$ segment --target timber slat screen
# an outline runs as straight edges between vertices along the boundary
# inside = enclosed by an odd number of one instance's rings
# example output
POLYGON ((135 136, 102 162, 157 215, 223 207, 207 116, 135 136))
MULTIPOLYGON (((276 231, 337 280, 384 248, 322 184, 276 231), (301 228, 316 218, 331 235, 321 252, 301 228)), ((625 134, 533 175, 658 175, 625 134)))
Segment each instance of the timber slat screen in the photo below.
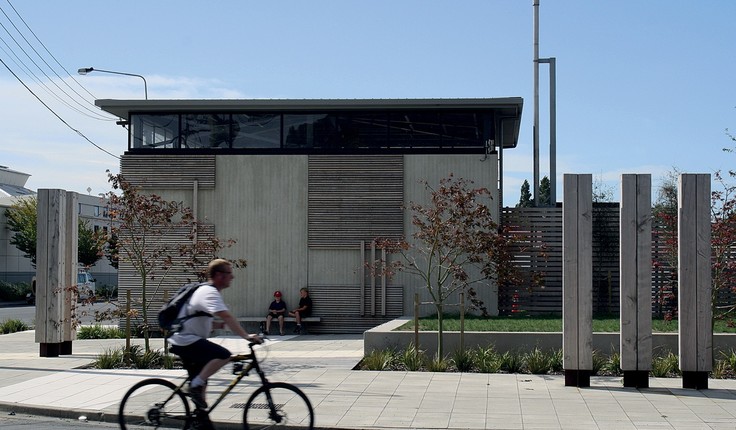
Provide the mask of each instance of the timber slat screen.
POLYGON ((121 157, 121 174, 128 182, 137 187, 157 189, 192 189, 192 184, 196 180, 200 189, 215 189, 215 155, 168 155, 164 154, 148 155, 132 155, 126 154, 121 157))
MULTIPOLYGON (((503 208, 502 223, 507 230, 507 234, 513 235, 518 241, 513 250, 515 267, 520 271, 523 285, 519 286, 499 286, 499 312, 504 316, 523 312, 530 315, 559 314, 562 310, 562 207, 546 207, 544 208, 503 208)), ((619 293, 618 252, 618 204, 605 204, 594 204, 593 216, 593 310, 597 313, 618 313, 619 293)))
POLYGON ((317 156, 313 155, 309 157, 308 202, 308 247, 313 248, 351 248, 356 243, 362 241, 369 242, 378 237, 398 239, 403 235, 403 156, 317 156))
MULTIPOLYGON (((562 287, 561 246, 562 228, 561 207, 551 208, 506 208, 502 212, 502 224, 508 229, 508 233, 516 236, 521 241, 513 250, 515 267, 521 272, 524 283, 521 287, 499 286, 499 311, 503 316, 523 312, 530 315, 560 314, 562 309, 562 287), (537 287, 531 282, 533 275, 542 280, 537 287)), ((618 313, 620 287, 619 280, 619 209, 617 203, 594 203, 593 238, 593 313, 618 313)), ((677 270, 677 245, 676 232, 665 226, 660 219, 654 216, 652 228, 652 309, 654 317, 676 316, 677 300, 677 270)), ((718 292, 717 303, 726 304, 736 302, 736 292, 725 289, 718 292)))
POLYGON ((386 307, 385 316, 381 305, 382 299, 378 293, 373 299, 369 293, 365 291, 363 301, 376 300, 376 315, 370 315, 371 306, 365 306, 365 314, 361 315, 361 285, 309 285, 309 290, 314 306, 312 316, 321 316, 321 324, 307 326, 308 332, 323 333, 361 333, 369 329, 403 315, 403 285, 387 285, 386 294, 386 307))
MULTIPOLYGON (((180 256, 178 250, 180 245, 191 243, 189 236, 191 232, 191 228, 177 228, 169 230, 163 237, 155 238, 155 247, 160 250, 165 247, 167 251, 163 254, 172 258, 172 268, 161 280, 162 269, 153 273, 153 279, 147 279, 146 291, 147 299, 149 303, 147 317, 152 330, 158 330, 157 319, 157 314, 166 299, 171 298, 176 291, 187 283, 199 281, 186 264, 192 258, 180 256)), ((132 303, 131 308, 138 311, 138 318, 131 319, 131 325, 135 327, 142 324, 142 280, 131 264, 120 259, 118 276, 120 286, 130 286, 132 303)), ((199 241, 213 240, 215 233, 214 226, 199 224, 198 235, 199 241)), ((121 299, 121 306, 126 306, 123 302, 126 295, 125 288, 121 288, 118 295, 121 299)), ((204 270, 209 262, 210 257, 202 257, 204 270)), ((124 329, 125 319, 121 317, 120 326, 124 329)))

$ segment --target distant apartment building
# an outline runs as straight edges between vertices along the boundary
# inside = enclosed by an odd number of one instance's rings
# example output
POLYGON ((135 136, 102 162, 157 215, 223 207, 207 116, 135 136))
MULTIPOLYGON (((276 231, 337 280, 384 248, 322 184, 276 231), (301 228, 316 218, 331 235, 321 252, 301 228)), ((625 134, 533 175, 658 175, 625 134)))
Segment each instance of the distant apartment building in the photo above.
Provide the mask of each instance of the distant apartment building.
MULTIPOLYGON (((129 124, 128 149, 121 159, 121 174, 143 191, 181 202, 192 209, 203 227, 200 233, 238 240, 235 246, 224 251, 224 258, 247 258, 249 267, 237 272, 232 287, 224 292, 236 316, 262 316, 275 290, 281 290, 289 307, 297 303, 299 289, 308 286, 325 330, 347 331, 363 329, 399 315, 412 314, 414 292, 423 293, 418 279, 401 274, 389 280, 366 268, 366 263, 383 257, 371 242, 377 237, 410 237, 413 230, 410 213, 402 209, 411 202, 425 202, 429 196, 420 180, 435 184, 452 173, 491 190, 493 218, 499 220, 503 172, 503 152, 517 146, 523 100, 514 97, 485 99, 259 100, 97 100, 95 104, 129 124)), ((140 283, 130 267, 120 263, 120 288, 140 295, 140 283)), ((492 313, 497 307, 497 291, 492 288, 479 293, 492 313)), ((171 241, 189 241, 184 231, 171 241)), ((174 275, 168 289, 179 286, 174 275)))

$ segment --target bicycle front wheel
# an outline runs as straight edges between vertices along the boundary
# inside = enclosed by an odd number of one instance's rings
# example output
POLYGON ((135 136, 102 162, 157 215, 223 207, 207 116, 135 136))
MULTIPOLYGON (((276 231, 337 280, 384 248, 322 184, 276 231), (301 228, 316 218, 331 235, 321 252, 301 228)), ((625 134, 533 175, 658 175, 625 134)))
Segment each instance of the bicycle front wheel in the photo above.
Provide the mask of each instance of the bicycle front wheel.
POLYGON ((141 381, 133 386, 124 396, 119 409, 119 423, 122 430, 145 428, 171 428, 188 429, 190 424, 190 409, 186 397, 172 382, 162 379, 154 378, 141 381))
POLYGON ((244 412, 244 426, 245 430, 262 429, 276 429, 296 426, 310 429, 314 428, 314 415, 312 405, 304 393, 296 386, 286 383, 276 382, 263 386, 256 390, 247 401, 244 412))

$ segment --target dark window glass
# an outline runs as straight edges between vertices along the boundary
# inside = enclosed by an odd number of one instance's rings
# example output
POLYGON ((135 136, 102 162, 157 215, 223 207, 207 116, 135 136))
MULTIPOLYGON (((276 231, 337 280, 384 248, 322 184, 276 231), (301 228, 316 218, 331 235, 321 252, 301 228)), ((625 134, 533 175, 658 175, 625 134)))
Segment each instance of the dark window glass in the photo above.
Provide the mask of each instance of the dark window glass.
POLYGON ((392 112, 390 115, 390 147, 397 147, 410 148, 421 147, 438 147, 442 146, 442 126, 439 113, 434 112, 412 111, 405 112, 392 112))
POLYGON ((178 146, 178 141, 179 115, 131 115, 131 133, 132 139, 131 144, 132 148, 174 148, 178 146))
POLYGON ((382 147, 387 146, 388 128, 387 114, 355 112, 357 113, 329 114, 290 115, 284 115, 285 146, 291 148, 347 149, 382 147))
POLYGON ((283 117, 284 143, 285 147, 290 148, 311 148, 317 146, 323 146, 323 141, 330 138, 330 130, 334 128, 333 118, 325 114, 290 115, 286 113, 283 117), (316 139, 319 143, 315 145, 316 139))
POLYGON ((443 133, 443 146, 459 147, 478 146, 483 146, 484 137, 486 132, 484 125, 484 118, 486 114, 475 112, 463 112, 459 113, 442 113, 443 133))
POLYGON ((280 148, 281 134, 280 114, 236 114, 232 116, 233 121, 232 126, 233 139, 232 144, 232 148, 280 148))
POLYGON ((231 146, 232 142, 231 123, 232 125, 231 115, 227 114, 187 114, 182 117, 181 138, 181 148, 227 148, 231 146))
POLYGON ((379 148, 388 146, 388 115, 379 113, 366 113, 356 112, 348 115, 340 116, 338 121, 340 137, 342 142, 341 147, 349 149, 358 148, 362 149, 379 148))

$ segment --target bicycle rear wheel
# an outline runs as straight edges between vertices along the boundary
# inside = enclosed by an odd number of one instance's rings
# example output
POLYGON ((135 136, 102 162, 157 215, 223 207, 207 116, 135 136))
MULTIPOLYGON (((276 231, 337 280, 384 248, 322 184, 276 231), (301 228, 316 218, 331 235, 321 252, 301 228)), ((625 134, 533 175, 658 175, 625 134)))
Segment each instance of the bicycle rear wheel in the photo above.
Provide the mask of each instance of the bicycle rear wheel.
POLYGON ((261 387, 255 391, 247 401, 244 412, 244 426, 245 430, 264 429, 276 429, 296 426, 313 429, 314 423, 314 415, 312 405, 304 393, 296 386, 286 383, 276 382, 261 387))
POLYGON ((141 381, 133 386, 124 396, 119 409, 119 423, 122 430, 145 428, 174 428, 187 429, 190 425, 190 409, 187 399, 181 391, 177 391, 177 386, 164 379, 153 378, 141 381))

